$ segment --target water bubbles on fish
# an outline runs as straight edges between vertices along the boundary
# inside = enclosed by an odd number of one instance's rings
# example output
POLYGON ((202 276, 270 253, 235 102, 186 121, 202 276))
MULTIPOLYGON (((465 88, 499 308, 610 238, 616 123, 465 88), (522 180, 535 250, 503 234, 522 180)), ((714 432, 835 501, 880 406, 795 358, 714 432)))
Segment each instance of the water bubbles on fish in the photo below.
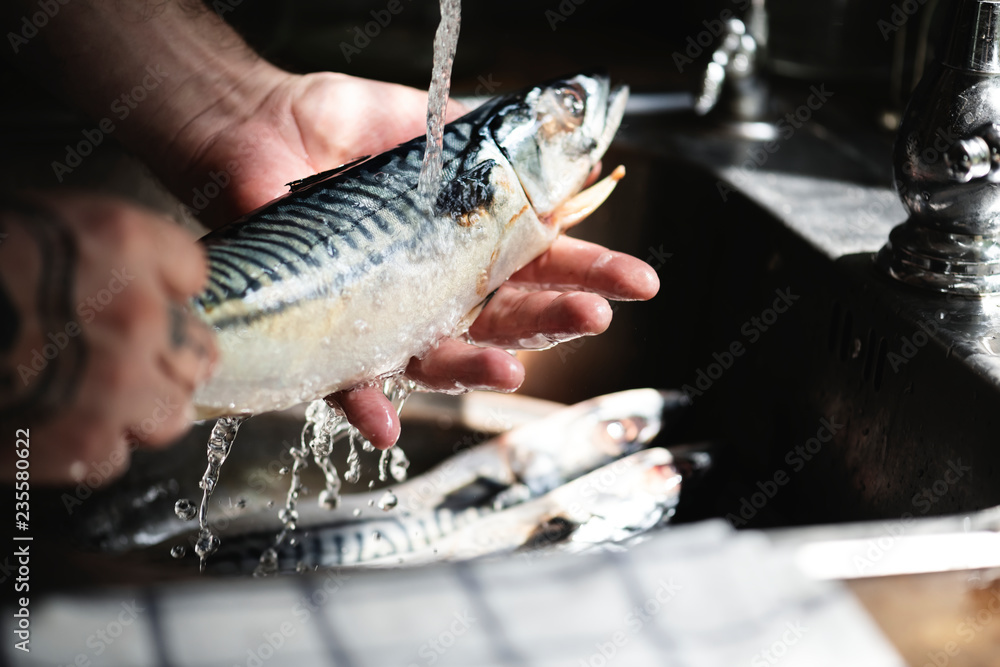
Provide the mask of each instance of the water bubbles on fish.
POLYGON ((363 511, 359 508, 355 508, 352 512, 353 516, 356 517, 360 517, 363 511))
POLYGON ((181 499, 176 501, 174 508, 175 514, 181 519, 185 521, 191 521, 197 516, 197 507, 188 499, 181 499))
POLYGON ((369 499, 367 502, 368 506, 373 507, 374 507, 375 503, 375 500, 373 499, 369 499))
POLYGON ((278 470, 278 474, 283 476, 288 474, 290 472, 290 468, 287 466, 283 466, 278 470))
POLYGON ((378 507, 384 511, 389 511, 396 507, 398 503, 398 498, 393 494, 391 490, 387 490, 378 503, 378 507))
POLYGON ((183 558, 186 554, 186 550, 185 546, 181 545, 177 545, 172 547, 170 551, 171 558, 178 559, 183 558))
POLYGON ((373 531, 372 535, 373 539, 377 541, 381 539, 382 537, 381 533, 380 532, 376 530, 377 531, 373 531))
POLYGON ((299 517, 298 510, 290 509, 286 507, 279 512, 279 519, 285 524, 287 524, 298 521, 299 517))
POLYGON ((273 508, 274 504, 274 501, 272 500, 268 500, 266 503, 266 507, 269 508, 273 508))
POLYGON ((368 484, 369 491, 370 490, 374 488, 375 481, 374 480, 370 480, 368 484))

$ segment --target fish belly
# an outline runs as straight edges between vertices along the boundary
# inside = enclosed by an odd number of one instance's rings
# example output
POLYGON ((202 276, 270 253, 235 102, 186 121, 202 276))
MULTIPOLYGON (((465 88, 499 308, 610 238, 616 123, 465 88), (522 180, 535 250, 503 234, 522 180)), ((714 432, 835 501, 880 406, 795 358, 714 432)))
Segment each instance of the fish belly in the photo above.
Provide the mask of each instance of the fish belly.
MULTIPOLYGON (((293 276, 276 262, 249 277, 261 284, 202 311, 203 318, 216 329, 220 358, 215 376, 194 395, 199 418, 278 410, 402 371, 411 357, 423 355, 443 337, 463 334, 479 304, 515 271, 545 250, 555 238, 555 231, 537 219, 511 167, 498 150, 485 149, 479 158, 497 161, 489 177, 497 196, 471 222, 442 216, 427 220, 406 198, 396 197, 400 210, 379 213, 390 218, 384 233, 350 244, 338 244, 335 258, 313 248, 309 250, 320 266, 305 266, 293 276)), ((263 249, 272 231, 270 227, 254 241, 248 232, 235 243, 209 248, 210 264, 221 273, 242 260, 232 256, 255 243, 263 249)))

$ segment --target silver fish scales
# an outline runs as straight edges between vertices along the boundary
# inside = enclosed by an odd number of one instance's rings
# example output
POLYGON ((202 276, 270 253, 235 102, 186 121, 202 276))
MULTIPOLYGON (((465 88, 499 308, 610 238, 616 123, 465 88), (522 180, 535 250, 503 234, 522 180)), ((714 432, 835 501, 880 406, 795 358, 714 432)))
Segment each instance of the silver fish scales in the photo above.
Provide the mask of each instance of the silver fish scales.
POLYGON ((580 193, 589 172, 604 154, 620 123, 628 90, 611 88, 605 76, 578 75, 493 100, 445 127, 443 185, 436 203, 422 202, 416 190, 425 140, 419 137, 390 151, 293 183, 290 193, 205 238, 210 265, 209 287, 191 303, 195 312, 216 331, 221 360, 215 376, 195 394, 199 418, 278 410, 402 371, 410 358, 422 355, 442 337, 462 334, 492 292, 512 274, 547 249, 561 231, 593 210, 609 193, 624 170, 580 193))

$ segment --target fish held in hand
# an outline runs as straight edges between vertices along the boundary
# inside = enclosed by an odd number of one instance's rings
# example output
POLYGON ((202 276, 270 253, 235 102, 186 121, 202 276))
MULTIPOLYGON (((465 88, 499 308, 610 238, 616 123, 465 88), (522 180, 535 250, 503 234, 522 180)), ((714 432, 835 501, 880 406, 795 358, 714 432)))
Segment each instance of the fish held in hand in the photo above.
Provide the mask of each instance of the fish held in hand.
POLYGON ((581 74, 494 99, 445 127, 443 184, 429 216, 416 189, 426 139, 419 137, 392 150, 291 184, 290 192, 240 220, 205 237, 210 267, 208 288, 191 303, 196 314, 216 331, 220 357, 216 373, 194 396, 199 419, 278 410, 402 372, 411 358, 422 356, 444 337, 463 335, 490 295, 512 274, 548 249, 564 229, 578 222, 604 201, 625 171, 620 167, 608 178, 581 192, 587 177, 610 145, 623 115, 628 88, 612 88, 606 76, 581 74))

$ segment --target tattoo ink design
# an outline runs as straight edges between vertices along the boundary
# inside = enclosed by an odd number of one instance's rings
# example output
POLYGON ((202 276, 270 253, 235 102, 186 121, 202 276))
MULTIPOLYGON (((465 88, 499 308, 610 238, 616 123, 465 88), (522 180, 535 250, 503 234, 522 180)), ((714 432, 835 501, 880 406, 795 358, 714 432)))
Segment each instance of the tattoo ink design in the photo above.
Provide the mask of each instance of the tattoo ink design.
MULTIPOLYGON (((83 335, 68 336, 64 333, 71 323, 79 327, 72 304, 73 286, 77 262, 77 247, 72 233, 55 214, 32 202, 16 199, 0 201, 0 210, 5 211, 8 224, 20 224, 36 244, 41 262, 36 297, 36 314, 44 337, 32 351, 30 359, 16 368, 7 360, 16 341, 22 320, 5 292, 1 301, 6 301, 9 312, 2 312, 5 322, 0 331, 0 422, 14 418, 23 422, 44 420, 72 401, 81 379, 88 351, 83 335), (9 347, 3 347, 3 341, 7 341, 9 347), (13 335, 2 337, 12 331, 13 335)), ((5 307, 0 302, 0 312, 5 307)))

